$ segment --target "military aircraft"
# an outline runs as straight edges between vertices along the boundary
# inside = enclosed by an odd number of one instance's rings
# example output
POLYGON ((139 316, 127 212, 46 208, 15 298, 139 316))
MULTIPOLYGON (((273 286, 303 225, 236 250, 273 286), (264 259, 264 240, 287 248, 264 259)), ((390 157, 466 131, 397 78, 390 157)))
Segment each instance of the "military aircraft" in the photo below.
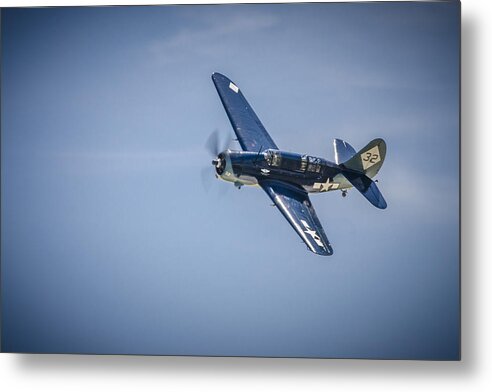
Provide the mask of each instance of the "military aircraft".
POLYGON ((270 136, 236 84, 220 73, 213 73, 212 78, 222 103, 243 151, 234 151, 229 149, 219 152, 217 140, 209 140, 209 144, 215 144, 215 157, 212 162, 216 172, 216 177, 232 183, 239 188, 244 185, 257 185, 263 189, 307 246, 315 254, 328 256, 333 254, 333 250, 309 198, 308 193, 315 193, 339 190, 345 198, 348 188, 354 187, 373 205, 381 209, 387 208, 387 204, 372 178, 377 174, 383 163, 386 153, 386 143, 381 139, 374 139, 358 152, 348 143, 339 139, 334 139, 335 163, 322 158, 280 150, 270 136))

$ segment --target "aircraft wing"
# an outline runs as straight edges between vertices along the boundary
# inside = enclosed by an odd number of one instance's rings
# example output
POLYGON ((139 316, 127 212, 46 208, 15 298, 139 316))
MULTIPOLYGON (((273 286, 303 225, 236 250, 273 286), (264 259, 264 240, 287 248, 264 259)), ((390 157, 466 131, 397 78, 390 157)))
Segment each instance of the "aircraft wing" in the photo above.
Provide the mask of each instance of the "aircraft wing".
POLYGON ((213 73, 212 79, 240 144, 244 151, 256 151, 268 149, 279 149, 276 145, 247 101, 238 87, 229 79, 225 76, 219 73, 213 73))
POLYGON ((307 193, 300 188, 280 181, 272 180, 264 180, 259 183, 290 224, 312 252, 319 255, 329 256, 333 254, 332 248, 312 205, 307 193))

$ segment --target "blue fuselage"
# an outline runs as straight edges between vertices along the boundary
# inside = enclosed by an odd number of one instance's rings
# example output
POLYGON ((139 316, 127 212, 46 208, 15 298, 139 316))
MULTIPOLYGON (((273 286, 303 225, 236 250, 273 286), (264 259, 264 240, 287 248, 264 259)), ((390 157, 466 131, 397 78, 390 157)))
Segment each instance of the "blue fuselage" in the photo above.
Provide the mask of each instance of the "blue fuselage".
POLYGON ((217 175, 225 181, 233 182, 236 186, 249 185, 256 185, 263 179, 274 179, 300 186, 307 192, 314 193, 348 188, 352 186, 341 173, 344 169, 338 165, 325 159, 301 154, 269 149, 262 152, 235 151, 227 150, 219 154, 215 163, 217 175))

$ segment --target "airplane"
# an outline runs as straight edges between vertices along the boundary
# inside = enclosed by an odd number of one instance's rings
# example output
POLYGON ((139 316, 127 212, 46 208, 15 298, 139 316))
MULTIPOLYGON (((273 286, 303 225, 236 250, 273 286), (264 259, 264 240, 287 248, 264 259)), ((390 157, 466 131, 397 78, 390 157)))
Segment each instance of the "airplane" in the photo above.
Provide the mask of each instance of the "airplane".
MULTIPOLYGON (((340 190, 344 198, 348 189, 354 187, 375 207, 385 209, 387 204, 372 178, 379 172, 386 155, 386 143, 382 138, 374 139, 358 152, 348 143, 340 139, 334 139, 335 163, 322 158, 280 150, 270 136, 236 84, 220 73, 212 73, 212 79, 242 150, 238 151, 227 149, 217 154, 212 161, 217 178, 230 182, 240 189, 244 185, 259 186, 263 189, 303 241, 311 252, 318 255, 329 256, 333 254, 333 249, 317 216, 308 194, 340 190)), ((220 150, 216 146, 214 155, 220 150)))

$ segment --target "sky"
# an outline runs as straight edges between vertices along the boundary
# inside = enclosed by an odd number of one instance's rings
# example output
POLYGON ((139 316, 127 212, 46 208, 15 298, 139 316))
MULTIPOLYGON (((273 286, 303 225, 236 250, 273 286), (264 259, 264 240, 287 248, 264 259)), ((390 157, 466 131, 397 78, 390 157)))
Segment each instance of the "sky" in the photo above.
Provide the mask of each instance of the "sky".
POLYGON ((459 2, 433 3, 362 3, 2 9, 1 96, 1 253, 2 351, 30 352, 421 359, 458 359, 459 349, 459 2), (330 258, 312 255, 260 188, 235 189, 231 184, 215 180, 205 142, 215 128, 225 137, 233 132, 210 77, 213 72, 222 72, 240 87, 280 149, 334 159, 332 140, 340 137, 359 149, 376 137, 384 138, 389 149, 377 183, 389 206, 385 211, 374 208, 354 189, 343 199, 339 191, 310 196, 335 252, 330 258), (211 178, 205 187, 202 172, 211 178))

